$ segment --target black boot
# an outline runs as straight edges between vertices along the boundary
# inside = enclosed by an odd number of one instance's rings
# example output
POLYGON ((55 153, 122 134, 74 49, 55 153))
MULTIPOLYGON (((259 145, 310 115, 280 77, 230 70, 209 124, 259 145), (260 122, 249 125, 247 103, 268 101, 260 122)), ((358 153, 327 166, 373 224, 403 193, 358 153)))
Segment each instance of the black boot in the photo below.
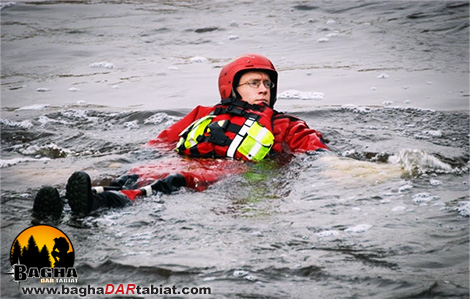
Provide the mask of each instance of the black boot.
POLYGON ((176 191, 181 187, 187 186, 186 185, 186 181, 183 175, 179 174, 173 174, 175 175, 170 175, 164 179, 163 180, 159 180, 155 182, 151 185, 152 190, 161 192, 165 194, 172 194, 170 193, 176 191))
POLYGON ((78 171, 73 173, 68 180, 66 187, 66 197, 71 208, 73 213, 82 216, 88 215, 92 211, 94 204, 94 198, 91 185, 91 181, 89 175, 84 172, 78 171))
POLYGON ((109 186, 115 187, 119 187, 122 189, 136 189, 137 187, 137 181, 139 177, 139 175, 135 174, 130 174, 128 175, 124 175, 111 182, 109 186))
POLYGON ((93 211, 103 208, 114 208, 123 207, 130 204, 130 200, 123 194, 117 191, 106 191, 96 194, 93 190, 91 184, 91 180, 88 174, 79 171, 72 174, 68 181, 66 188, 66 196, 73 213, 82 216, 88 215, 93 211))
POLYGON ((61 217, 64 205, 62 200, 59 195, 58 191, 54 187, 48 186, 43 186, 38 192, 35 198, 33 206, 33 217, 40 219, 44 219, 50 217, 53 219, 58 219, 61 217))
POLYGON ((110 208, 121 208, 131 204, 131 200, 125 195, 122 193, 118 191, 105 191, 97 194, 96 193, 93 210, 103 207, 110 208))

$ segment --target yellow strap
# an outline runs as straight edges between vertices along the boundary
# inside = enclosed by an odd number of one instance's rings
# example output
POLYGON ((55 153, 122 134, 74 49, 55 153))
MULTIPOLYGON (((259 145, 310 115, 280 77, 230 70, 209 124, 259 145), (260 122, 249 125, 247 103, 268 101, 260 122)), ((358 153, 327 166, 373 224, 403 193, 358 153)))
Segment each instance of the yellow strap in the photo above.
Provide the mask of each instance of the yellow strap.
POLYGON ((270 150, 274 142, 274 135, 266 128, 262 126, 256 121, 248 131, 246 136, 238 149, 238 151, 250 160, 257 161, 261 161, 267 154, 270 150))
POLYGON ((216 117, 215 115, 208 115, 195 121, 184 130, 180 134, 180 139, 176 147, 176 151, 179 152, 182 145, 187 149, 197 144, 198 137, 203 135, 206 131, 207 127, 212 121, 212 119, 216 117), (186 134, 186 138, 184 137, 186 134))
MULTIPOLYGON (((248 118, 229 146, 227 152, 227 156, 233 158, 236 150, 251 161, 261 161, 267 154, 270 150, 274 142, 274 136, 271 131, 261 125, 253 119, 248 118)), ((209 115, 195 121, 180 134, 180 139, 176 147, 176 151, 179 152, 197 145, 199 137, 204 135, 208 129, 208 126, 216 116, 214 115, 209 115)))

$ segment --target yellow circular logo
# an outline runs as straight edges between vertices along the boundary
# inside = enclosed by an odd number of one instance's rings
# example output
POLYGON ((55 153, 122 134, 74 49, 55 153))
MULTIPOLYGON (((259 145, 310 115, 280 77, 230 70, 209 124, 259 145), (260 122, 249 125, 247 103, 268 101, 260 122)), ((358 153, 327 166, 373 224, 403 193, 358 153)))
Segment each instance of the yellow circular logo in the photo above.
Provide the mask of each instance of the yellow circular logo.
POLYGON ((20 233, 13 242, 10 253, 10 261, 12 266, 19 264, 24 265, 29 268, 58 268, 62 267, 66 268, 73 267, 75 256, 73 246, 66 234, 54 227, 47 225, 38 225, 27 228, 20 233))

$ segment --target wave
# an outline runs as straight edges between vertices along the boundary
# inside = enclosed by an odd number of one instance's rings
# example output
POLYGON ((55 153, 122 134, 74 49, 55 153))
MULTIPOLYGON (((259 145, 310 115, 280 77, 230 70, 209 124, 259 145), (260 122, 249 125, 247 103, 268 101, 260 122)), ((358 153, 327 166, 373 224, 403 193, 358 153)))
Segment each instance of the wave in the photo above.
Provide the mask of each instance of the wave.
POLYGON ((437 157, 428 153, 423 150, 409 149, 402 149, 397 155, 389 156, 388 161, 393 164, 399 165, 406 173, 412 177, 416 177, 422 174, 429 173, 447 173, 460 174, 468 172, 468 167, 463 165, 459 165, 458 167, 453 167, 449 164, 442 161, 437 157))

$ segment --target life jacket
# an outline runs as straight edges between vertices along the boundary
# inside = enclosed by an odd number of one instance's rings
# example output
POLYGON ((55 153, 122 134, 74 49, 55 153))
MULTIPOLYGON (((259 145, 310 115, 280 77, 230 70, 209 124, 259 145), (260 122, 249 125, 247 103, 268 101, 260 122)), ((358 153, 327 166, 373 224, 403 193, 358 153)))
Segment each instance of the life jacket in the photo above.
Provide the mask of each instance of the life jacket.
POLYGON ((220 104, 216 105, 214 110, 210 114, 195 121, 180 133, 180 139, 176 147, 176 151, 181 154, 194 157, 215 158, 231 158, 244 160, 259 161, 263 159, 270 150, 274 142, 274 138, 272 126, 272 119, 274 114, 274 110, 267 106, 259 105, 252 105, 238 99, 224 99, 220 104))

